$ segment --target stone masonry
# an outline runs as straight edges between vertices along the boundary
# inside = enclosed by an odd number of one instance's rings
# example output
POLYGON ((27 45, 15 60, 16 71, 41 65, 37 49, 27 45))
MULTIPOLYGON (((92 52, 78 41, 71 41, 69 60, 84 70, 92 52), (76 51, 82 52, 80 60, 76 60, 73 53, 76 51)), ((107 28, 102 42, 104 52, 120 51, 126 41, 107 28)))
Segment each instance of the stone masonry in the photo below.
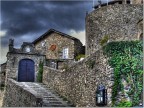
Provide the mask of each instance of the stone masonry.
POLYGON ((44 85, 42 83, 28 82, 18 82, 12 79, 8 79, 6 91, 5 89, 5 95, 3 105, 5 107, 68 107, 72 106, 72 104, 65 100, 65 101, 57 94, 52 90, 48 88, 44 85))
POLYGON ((74 59, 79 53, 83 53, 82 51, 83 47, 81 42, 76 38, 69 36, 58 31, 52 29, 51 28, 48 32, 43 35, 42 36, 42 37, 38 39, 33 42, 37 50, 39 50, 39 52, 42 52, 40 53, 46 55, 46 59, 65 59, 62 57, 63 49, 64 48, 68 48, 69 52, 68 50, 69 54, 68 59, 74 59), (52 45, 56 46, 55 47, 55 49, 51 50, 52 45))
POLYGON ((19 65, 20 60, 25 59, 30 59, 34 61, 35 75, 35 80, 36 82, 37 72, 38 74, 39 65, 40 61, 45 61, 45 55, 42 55, 37 52, 34 47, 33 44, 25 42, 22 45, 20 49, 18 49, 14 48, 13 43, 12 46, 10 41, 9 48, 9 52, 7 53, 7 57, 6 72, 6 79, 8 78, 12 78, 17 79, 18 75, 18 71, 19 65), (29 47, 30 47, 31 51, 30 52, 26 52, 26 48, 29 47))
POLYGON ((89 55, 100 49, 101 47, 100 43, 104 36, 108 36, 109 40, 108 39, 109 43, 111 41, 130 40, 135 40, 139 39, 139 31, 138 22, 142 20, 143 18, 143 5, 141 4, 120 4, 116 3, 116 4, 105 6, 98 8, 93 11, 86 16, 86 54, 89 55))
POLYGON ((60 94, 66 98, 76 106, 81 107, 95 107, 96 105, 96 93, 97 85, 102 83, 106 88, 108 93, 108 105, 106 106, 110 106, 111 104, 111 88, 113 83, 112 78, 113 74, 113 70, 108 64, 107 57, 103 55, 103 51, 101 50, 100 50, 96 52, 82 61, 76 63, 71 66, 64 71, 58 70, 53 69, 45 66, 44 68, 43 77, 43 83, 47 85, 48 85, 48 87, 52 88, 60 94))

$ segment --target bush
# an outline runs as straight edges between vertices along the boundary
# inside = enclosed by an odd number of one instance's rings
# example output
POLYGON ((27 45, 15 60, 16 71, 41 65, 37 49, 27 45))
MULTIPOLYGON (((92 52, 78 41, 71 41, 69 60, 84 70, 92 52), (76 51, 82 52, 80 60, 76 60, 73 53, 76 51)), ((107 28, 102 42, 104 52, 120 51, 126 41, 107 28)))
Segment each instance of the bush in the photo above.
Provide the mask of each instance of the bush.
POLYGON ((116 106, 121 107, 131 107, 132 106, 132 102, 124 100, 122 101, 116 106))
POLYGON ((83 54, 78 54, 80 55, 76 56, 76 61, 80 60, 81 58, 85 58, 85 55, 83 54))

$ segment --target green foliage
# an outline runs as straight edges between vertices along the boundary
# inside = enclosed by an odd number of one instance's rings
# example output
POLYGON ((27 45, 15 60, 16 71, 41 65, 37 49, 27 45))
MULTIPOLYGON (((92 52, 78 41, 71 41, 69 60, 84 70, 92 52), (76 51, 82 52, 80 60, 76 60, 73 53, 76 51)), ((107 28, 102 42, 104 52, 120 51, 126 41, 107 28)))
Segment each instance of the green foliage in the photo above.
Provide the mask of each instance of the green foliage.
POLYGON ((100 44, 102 47, 106 42, 107 44, 107 42, 109 38, 109 36, 107 35, 105 36, 101 39, 100 44))
MULTIPOLYGON (((127 92, 128 96, 131 98, 132 102, 132 106, 138 105, 140 98, 141 93, 142 91, 143 73, 142 69, 143 65, 142 60, 142 51, 143 47, 142 46, 142 42, 140 41, 123 41, 119 42, 112 42, 107 44, 107 45, 103 47, 104 53, 105 54, 111 59, 109 59, 109 63, 114 69, 114 84, 112 90, 113 88, 112 95, 112 101, 114 105, 116 100, 115 96, 116 98, 118 91, 118 90, 123 91, 124 89, 121 80, 123 78, 125 78, 127 82, 130 86, 130 88, 131 88, 129 92, 127 92)), ((118 103, 121 105, 128 104, 125 102, 121 102, 123 103, 118 103)))
POLYGON ((95 60, 90 60, 86 62, 86 64, 88 67, 89 68, 93 69, 93 68, 95 64, 95 60))
POLYGON ((43 72, 43 63, 41 61, 39 64, 39 69, 37 77, 37 81, 40 82, 42 82, 43 72))
POLYGON ((131 107, 132 106, 132 102, 124 100, 122 101, 116 106, 121 107, 131 107))
POLYGON ((80 58, 85 58, 85 55, 83 54, 78 54, 80 55, 76 56, 76 61, 80 60, 80 58))

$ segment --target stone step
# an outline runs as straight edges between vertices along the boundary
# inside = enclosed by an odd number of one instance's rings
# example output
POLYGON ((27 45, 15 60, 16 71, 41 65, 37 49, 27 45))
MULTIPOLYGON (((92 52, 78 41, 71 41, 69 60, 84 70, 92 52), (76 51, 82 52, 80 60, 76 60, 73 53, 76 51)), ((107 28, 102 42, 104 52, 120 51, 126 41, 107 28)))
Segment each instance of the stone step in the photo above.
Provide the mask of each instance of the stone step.
POLYGON ((21 84, 24 84, 22 85, 28 88, 33 90, 34 91, 38 94, 41 95, 42 99, 43 97, 43 107, 66 107, 71 106, 73 105, 67 102, 69 101, 64 101, 60 95, 54 91, 52 89, 41 83, 35 83, 29 82, 25 82, 21 84))

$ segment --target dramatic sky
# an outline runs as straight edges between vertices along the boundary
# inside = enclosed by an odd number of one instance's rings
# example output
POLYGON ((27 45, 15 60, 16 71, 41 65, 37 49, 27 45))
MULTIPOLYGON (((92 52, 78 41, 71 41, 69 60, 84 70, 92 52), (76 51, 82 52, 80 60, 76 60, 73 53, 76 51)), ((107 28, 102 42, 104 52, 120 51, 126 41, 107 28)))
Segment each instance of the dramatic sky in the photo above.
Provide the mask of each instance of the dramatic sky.
MULTIPOLYGON (((15 0, 2 0, 1 3, 0 25, 1 25, 0 33, 1 43, 0 42, 1 47, 0 51, 1 53, 0 57, 1 55, 0 63, 4 63, 6 60, 6 54, 8 50, 8 44, 9 38, 13 38, 15 40, 14 44, 16 48, 19 48, 22 43, 25 42, 31 42, 40 36, 51 28, 55 29, 62 32, 70 35, 76 37, 81 40, 82 43, 85 44, 85 20, 86 12, 91 12, 93 9, 93 0, 64 0, 65 1, 59 0, 31 0, 21 0, 23 1, 18 0, 14 1, 15 0)), ((94 0, 94 4, 98 4, 97 3, 98 0, 94 0)), ((106 0, 102 0, 102 2, 108 1, 106 0)))

